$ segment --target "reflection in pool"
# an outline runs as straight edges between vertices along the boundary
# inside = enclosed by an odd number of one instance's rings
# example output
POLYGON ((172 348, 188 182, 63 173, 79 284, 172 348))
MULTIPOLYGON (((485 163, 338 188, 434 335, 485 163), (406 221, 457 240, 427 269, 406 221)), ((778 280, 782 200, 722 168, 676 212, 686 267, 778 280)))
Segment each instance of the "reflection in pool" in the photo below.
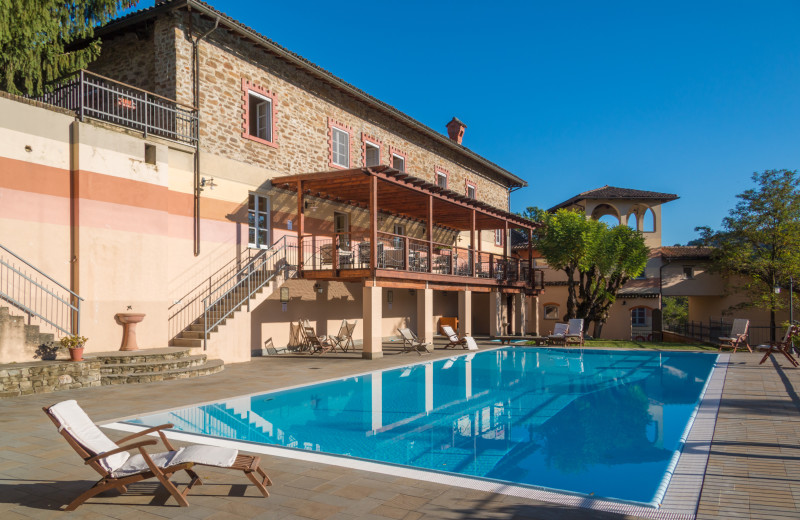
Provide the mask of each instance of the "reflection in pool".
POLYGON ((510 347, 368 374, 350 378, 143 417, 130 422, 151 426, 171 421, 177 430, 219 437, 322 452, 498 480, 644 503, 652 503, 689 421, 696 408, 716 361, 717 355, 680 352, 640 352, 510 347))

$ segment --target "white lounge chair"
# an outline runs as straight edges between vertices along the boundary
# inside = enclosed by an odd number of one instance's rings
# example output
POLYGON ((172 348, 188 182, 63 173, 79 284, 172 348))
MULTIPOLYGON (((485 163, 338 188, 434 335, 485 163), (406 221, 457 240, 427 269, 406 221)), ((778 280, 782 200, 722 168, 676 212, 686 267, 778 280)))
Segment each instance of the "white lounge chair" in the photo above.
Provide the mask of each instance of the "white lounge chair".
POLYGON ((407 328, 401 328, 399 331, 403 340, 403 345, 404 349, 403 352, 416 351, 420 356, 423 352, 428 353, 432 351, 433 347, 431 343, 420 341, 414 332, 407 328))
POLYGON ((466 349, 466 338, 459 338, 458 336, 451 326, 447 325, 442 325, 441 329, 445 336, 447 336, 450 342, 444 347, 447 348, 461 346, 466 349))
POLYGON ((553 345, 557 344, 564 345, 566 344, 566 336, 569 330, 568 324, 564 323, 555 323, 553 331, 548 337, 548 344, 553 345))
POLYGON ((93 496, 111 489, 116 489, 123 493, 127 492, 127 485, 146 479, 157 478, 182 507, 188 506, 186 496, 193 486, 202 484, 200 478, 191 468, 195 465, 215 466, 242 471, 266 498, 269 494, 265 487, 273 484, 260 466, 260 458, 239 454, 237 449, 197 445, 175 449, 162 431, 174 425, 166 424, 147 429, 121 439, 118 444, 109 439, 91 420, 75 400, 67 400, 43 409, 65 439, 87 464, 103 477, 91 488, 80 495, 67 506, 65 510, 72 511, 93 496), (132 440, 154 432, 158 433, 168 452, 149 454, 144 447, 155 445, 159 442, 149 438, 126 444, 132 440), (177 471, 186 471, 192 480, 182 492, 169 479, 177 471), (133 456, 127 451, 139 450, 133 456))
POLYGON ((565 344, 573 343, 577 343, 581 346, 585 345, 584 344, 584 334, 583 330, 584 324, 584 319, 570 319, 568 325, 568 331, 565 335, 565 344))

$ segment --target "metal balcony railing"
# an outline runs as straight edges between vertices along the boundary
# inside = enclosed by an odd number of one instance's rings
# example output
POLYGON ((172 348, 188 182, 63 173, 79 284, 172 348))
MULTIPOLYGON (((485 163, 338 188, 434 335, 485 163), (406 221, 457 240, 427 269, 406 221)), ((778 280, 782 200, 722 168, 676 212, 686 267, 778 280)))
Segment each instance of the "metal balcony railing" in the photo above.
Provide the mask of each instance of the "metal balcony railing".
POLYGON ((74 111, 81 120, 88 117, 140 131, 146 135, 150 134, 196 147, 198 138, 198 112, 195 108, 141 89, 83 70, 78 74, 62 83, 49 93, 33 98, 39 101, 74 111))

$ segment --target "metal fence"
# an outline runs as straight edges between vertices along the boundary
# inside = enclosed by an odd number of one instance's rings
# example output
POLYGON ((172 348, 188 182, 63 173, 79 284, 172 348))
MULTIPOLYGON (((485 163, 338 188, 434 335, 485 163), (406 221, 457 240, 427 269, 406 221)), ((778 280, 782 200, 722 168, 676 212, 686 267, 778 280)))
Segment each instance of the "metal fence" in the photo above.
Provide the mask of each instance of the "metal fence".
MULTIPOLYGON (((733 319, 719 318, 711 318, 706 322, 689 321, 684 323, 674 323, 664 326, 664 330, 678 334, 702 342, 717 344, 720 337, 727 337, 730 335, 733 319)), ((770 325, 755 325, 751 323, 748 330, 748 343, 751 345, 765 344, 770 342, 770 325)), ((784 337, 787 328, 782 325, 776 325, 775 330, 775 337, 778 341, 784 337)))
POLYGON ((194 108, 129 85, 86 71, 81 71, 77 75, 61 84, 51 91, 34 99, 63 108, 75 111, 79 118, 90 117, 136 130, 193 146, 197 146, 198 130, 198 111, 194 108))

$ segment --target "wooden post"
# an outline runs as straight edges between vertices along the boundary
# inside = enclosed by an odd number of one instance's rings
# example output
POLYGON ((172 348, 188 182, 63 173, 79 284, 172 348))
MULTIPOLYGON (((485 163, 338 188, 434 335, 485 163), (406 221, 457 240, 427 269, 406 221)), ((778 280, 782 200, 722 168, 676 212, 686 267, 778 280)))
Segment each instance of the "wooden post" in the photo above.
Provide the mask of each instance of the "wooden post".
POLYGON ((528 251, 529 273, 529 278, 528 282, 530 283, 533 288, 534 284, 534 273, 532 259, 532 229, 528 228, 528 251))
POLYGON ((303 260, 304 254, 303 249, 304 219, 304 210, 303 205, 304 201, 303 186, 303 181, 298 181, 297 192, 298 193, 297 200, 297 223, 298 245, 298 270, 303 271, 303 260))
POLYGON ((370 269, 373 276, 375 275, 375 270, 377 266, 377 252, 378 250, 377 235, 378 194, 377 185, 378 180, 376 176, 370 174, 369 195, 370 234, 370 269))
POLYGON ((433 225, 433 197, 430 193, 428 196, 427 221, 427 231, 428 251, 427 272, 432 272, 433 256, 433 243, 432 239, 433 225))
POLYGON ((509 233, 508 222, 507 219, 504 223, 503 247, 503 255, 505 260, 508 260, 508 245, 509 233))
POLYGON ((470 258, 470 274, 473 278, 477 276, 477 271, 476 266, 478 258, 475 246, 476 210, 472 208, 471 213, 470 243, 471 260, 470 258))
POLYGON ((403 237, 404 247, 403 255, 404 259, 404 270, 409 272, 409 257, 411 253, 409 246, 409 240, 407 236, 403 237))

